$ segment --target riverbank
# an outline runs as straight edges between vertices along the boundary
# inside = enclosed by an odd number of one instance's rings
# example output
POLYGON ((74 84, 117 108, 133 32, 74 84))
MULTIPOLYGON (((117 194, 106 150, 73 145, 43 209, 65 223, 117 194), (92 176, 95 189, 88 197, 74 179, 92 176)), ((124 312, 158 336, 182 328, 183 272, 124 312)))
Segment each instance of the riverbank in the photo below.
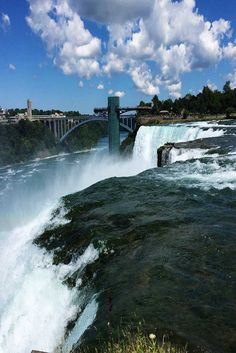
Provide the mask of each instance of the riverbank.
POLYGON ((197 122, 212 121, 229 120, 236 119, 236 113, 232 113, 228 118, 225 114, 207 115, 199 116, 201 115, 192 115, 185 118, 184 118, 180 116, 167 117, 161 116, 141 116, 137 118, 137 124, 138 126, 145 125, 155 125, 159 124, 176 123, 188 123, 197 122))
POLYGON ((173 344, 169 341, 169 337, 157 337, 157 335, 153 333, 146 333, 141 322, 135 324, 138 326, 135 328, 131 325, 125 329, 119 329, 119 337, 115 339, 111 332, 111 337, 109 341, 103 345, 96 347, 95 350, 91 350, 88 346, 80 351, 80 353, 144 353, 188 353, 187 347, 183 347, 181 348, 173 344))

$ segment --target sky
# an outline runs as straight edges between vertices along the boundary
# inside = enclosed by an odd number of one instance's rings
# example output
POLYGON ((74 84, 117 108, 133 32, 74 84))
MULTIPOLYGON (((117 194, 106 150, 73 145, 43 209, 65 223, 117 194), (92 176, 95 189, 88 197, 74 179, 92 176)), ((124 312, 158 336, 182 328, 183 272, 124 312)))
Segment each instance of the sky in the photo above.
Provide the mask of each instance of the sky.
POLYGON ((137 106, 141 100, 150 102, 155 93, 160 99, 177 98, 189 93, 196 94, 206 85, 213 89, 221 90, 226 80, 230 80, 232 88, 236 88, 236 0, 79 0, 0 0, 0 106, 7 108, 25 107, 27 98, 32 100, 34 108, 45 109, 78 110, 82 113, 92 113, 94 108, 106 106, 108 94, 121 96, 121 106, 137 106))

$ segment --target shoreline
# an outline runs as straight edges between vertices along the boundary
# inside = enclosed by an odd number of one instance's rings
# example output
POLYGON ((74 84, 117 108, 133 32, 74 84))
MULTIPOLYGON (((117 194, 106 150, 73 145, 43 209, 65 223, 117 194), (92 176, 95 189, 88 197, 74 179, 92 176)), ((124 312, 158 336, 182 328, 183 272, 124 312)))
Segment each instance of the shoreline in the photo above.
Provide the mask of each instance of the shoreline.
POLYGON ((176 118, 166 118, 155 116, 149 116, 145 117, 145 116, 138 117, 137 122, 138 127, 142 126, 166 124, 169 124, 174 123, 172 124, 181 123, 199 122, 216 121, 232 121, 236 120, 236 114, 234 114, 230 117, 228 118, 223 114, 221 115, 209 115, 202 117, 196 117, 196 116, 183 119, 182 117, 176 118))

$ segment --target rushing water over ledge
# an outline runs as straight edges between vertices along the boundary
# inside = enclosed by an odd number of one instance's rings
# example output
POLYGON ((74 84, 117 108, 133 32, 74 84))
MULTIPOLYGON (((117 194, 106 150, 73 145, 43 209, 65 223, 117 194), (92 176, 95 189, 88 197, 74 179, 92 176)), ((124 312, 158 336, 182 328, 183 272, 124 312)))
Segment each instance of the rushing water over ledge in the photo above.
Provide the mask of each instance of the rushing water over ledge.
MULTIPOLYGON (((68 212, 61 207, 51 223, 51 211, 56 208, 60 197, 83 189, 100 180, 115 176, 132 176, 150 167, 155 167, 157 146, 167 142, 184 141, 201 137, 219 136, 227 133, 227 126, 220 126, 216 122, 215 126, 203 124, 155 127, 140 129, 135 144, 134 158, 130 161, 114 160, 100 152, 96 153, 58 157, 54 159, 39 161, 25 165, 14 166, 0 171, 1 185, 1 197, 0 201, 1 211, 1 248, 0 259, 1 263, 0 318, 0 353, 11 353, 15 351, 21 353, 29 353, 33 348, 52 352, 57 347, 64 346, 63 351, 67 353, 82 334, 84 329, 93 322, 98 308, 98 315, 102 317, 102 305, 98 307, 99 297, 93 297, 97 290, 95 285, 87 293, 81 285, 79 276, 74 287, 67 286, 64 281, 75 273, 81 273, 94 264, 104 255, 104 246, 92 237, 85 247, 81 247, 78 254, 69 251, 67 243, 65 248, 60 244, 45 251, 32 244, 33 240, 44 231, 45 227, 53 229, 62 229, 70 223, 63 216, 68 212), (68 339, 64 340, 64 335, 67 324, 78 318, 83 322, 77 320, 68 339), (59 264, 59 255, 63 248, 69 255, 65 264, 59 264), (56 257, 58 261, 53 263, 56 257)), ((235 191, 236 180, 235 171, 236 155, 232 153, 227 156, 223 155, 175 164, 156 173, 147 173, 143 178, 128 178, 121 182, 131 189, 123 187, 117 189, 115 181, 104 185, 103 192, 108 209, 104 214, 103 209, 92 203, 86 206, 89 214, 95 209, 99 211, 96 219, 104 222, 105 214, 113 208, 108 202, 123 194, 122 200, 114 210, 114 215, 109 222, 112 232, 124 230, 124 238, 128 228, 137 222, 131 237, 127 236, 129 244, 139 244, 144 250, 147 258, 152 243, 144 242, 142 235, 149 230, 154 236, 159 226, 155 225, 155 213, 150 211, 159 205, 168 209, 168 204, 177 208, 189 206, 188 212, 198 215, 203 222, 203 214, 209 206, 207 199, 215 194, 214 202, 222 201, 221 189, 225 195, 224 208, 220 209, 225 216, 228 212, 227 207, 233 212, 235 211, 235 191), (143 205, 145 220, 139 225, 135 210, 143 205), (198 212, 188 203, 191 195, 193 203, 200 199, 198 212), (181 205, 177 202, 182 192, 184 197, 181 205), (179 196, 175 199, 168 194, 168 187, 170 192, 179 196), (121 218, 121 208, 127 213, 121 218), (158 195, 162 195, 166 199, 165 203, 158 195), (233 194, 226 193, 227 187, 233 194), (137 193, 137 199, 131 199, 137 193), (160 190, 155 195, 154 190, 160 190)), ((211 252, 219 248, 221 242, 220 233, 224 233, 224 248, 220 248, 222 259, 226 256, 226 247, 231 246, 234 240, 231 233, 233 218, 225 217, 226 224, 214 222, 215 215, 213 211, 210 226, 217 234, 218 243, 214 243, 213 233, 203 234, 199 225, 199 236, 202 241, 205 235, 213 245, 211 252)), ((181 227, 174 220, 160 227, 164 237, 171 232, 171 223, 176 227, 181 227)), ((108 229, 100 233, 100 240, 106 241, 108 229)), ((185 236, 195 229, 191 224, 187 233, 185 228, 180 228, 185 236)), ((129 266, 130 262, 114 262, 114 266, 129 266)), ((219 276, 233 276, 224 269, 222 273, 217 272, 219 276)), ((194 235, 196 250, 200 245, 194 235)), ((94 189, 92 198, 99 198, 94 189)), ((204 253, 205 260, 213 258, 204 253)), ((55 231, 55 241, 60 239, 55 231)), ((173 244, 173 248, 179 248, 179 244, 173 244)), ((189 339, 191 335, 185 334, 184 338, 189 339)), ((144 279, 140 273, 140 280, 142 284, 144 279)), ((172 218, 178 220, 178 213, 172 218)), ((139 265, 134 261, 134 269, 139 265)), ((170 250, 167 245, 166 256, 170 250)), ((184 245, 188 250, 190 245, 184 245)), ((104 268, 104 274, 109 275, 104 268)), ((165 319, 160 317, 160 323, 165 319)), ((179 328, 175 328, 180 335, 179 328)))
POLYGON ((208 127, 202 127, 194 124, 190 125, 178 124, 172 124, 174 125, 160 126, 142 126, 138 131, 134 147, 134 158, 139 159, 144 163, 146 169, 156 166, 157 156, 157 148, 167 143, 172 142, 181 142, 190 141, 202 138, 222 136, 224 133, 224 129, 208 127))

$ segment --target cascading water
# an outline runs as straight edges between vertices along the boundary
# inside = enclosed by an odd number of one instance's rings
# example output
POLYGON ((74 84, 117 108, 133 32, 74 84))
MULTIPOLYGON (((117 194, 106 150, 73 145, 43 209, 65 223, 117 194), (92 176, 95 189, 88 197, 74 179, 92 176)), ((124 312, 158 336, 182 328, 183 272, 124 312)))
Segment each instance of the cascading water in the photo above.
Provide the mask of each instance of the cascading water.
MULTIPOLYGON (((43 252, 32 244, 32 241, 36 235, 43 231, 45 224, 50 224, 50 216, 52 207, 41 212, 35 219, 23 226, 17 226, 10 231, 1 232, 1 244, 0 257, 1 261, 0 270, 1 283, 0 298, 0 353, 22 352, 26 353, 31 352, 32 348, 53 352, 56 346, 61 343, 64 333, 65 326, 69 320, 73 319, 80 304, 78 300, 78 292, 75 290, 69 290, 62 282, 67 275, 71 272, 94 261, 98 256, 98 252, 91 245, 80 258, 68 265, 60 266, 56 266, 52 265, 52 256, 43 252)), ((92 323, 85 320, 82 324, 85 328, 92 323)), ((96 307, 90 313, 92 318, 96 313, 96 307)), ((58 223, 64 223, 58 217, 58 223)), ((70 349, 63 352, 68 353, 70 349)))
MULTIPOLYGON (((208 127, 204 125, 174 125, 147 127, 141 127, 138 132, 135 143, 133 159, 128 161, 107 157, 103 152, 98 154, 65 156, 0 170, 0 203, 1 211, 0 228, 0 274, 1 278, 0 297, 0 353, 30 353, 32 349, 54 352, 57 347, 62 346, 62 353, 69 353, 73 345, 93 321, 96 315, 97 305, 96 293, 93 294, 70 335, 64 340, 65 328, 69 320, 73 319, 81 304, 79 285, 77 289, 70 289, 62 284, 64 278, 71 272, 96 260, 99 255, 99 250, 90 245, 82 256, 69 264, 56 266, 52 264, 52 254, 43 251, 32 244, 35 237, 43 231, 44 227, 50 223, 52 210, 56 207, 61 196, 83 189, 94 183, 112 176, 129 176, 134 175, 146 169, 156 166, 156 152, 158 147, 168 142, 180 142, 193 140, 197 138, 222 136, 225 131, 221 128, 208 127)), ((57 222, 64 223, 63 213, 58 215, 57 222)))
POLYGON ((161 146, 167 143, 184 142, 202 138, 222 136, 225 132, 221 129, 217 129, 209 128, 198 126, 194 126, 181 124, 177 125, 155 126, 142 126, 138 131, 135 142, 134 149, 134 159, 139 160, 142 162, 146 169, 151 168, 156 166, 157 156, 157 149, 161 146))
POLYGON ((74 318, 81 306, 84 306, 78 289, 70 289, 63 284, 64 279, 72 272, 96 260, 100 252, 91 245, 80 258, 67 265, 60 265, 56 266, 52 264, 52 254, 46 253, 31 243, 43 231, 46 225, 52 227, 65 222, 63 215, 63 205, 61 205, 61 213, 54 219, 52 224, 50 220, 52 212, 58 205, 58 199, 65 194, 76 191, 80 188, 78 177, 80 166, 76 157, 73 166, 68 155, 25 165, 14 166, 10 168, 0 170, 1 188, 0 206, 1 210, 0 227, 0 276, 1 280, 0 295, 0 353, 7 353, 17 352, 22 353, 30 353, 32 349, 36 349, 53 353, 57 346, 65 346, 62 353, 69 353, 72 347, 86 328, 91 324, 96 314, 97 307, 96 299, 91 296, 91 300, 85 308, 77 324, 84 329, 77 329, 75 341, 73 343, 73 331, 64 343, 65 328, 68 322, 74 318))
MULTIPOLYGON (((0 275, 1 279, 0 296, 0 353, 11 353, 15 350, 19 353, 29 353, 32 349, 36 349, 52 353, 60 346, 59 352, 69 353, 73 345, 93 321, 96 315, 97 307, 96 293, 93 293, 84 310, 69 336, 64 340, 65 329, 69 321, 74 319, 76 314, 84 304, 79 291, 79 282, 76 289, 70 289, 62 283, 65 278, 70 272, 74 272, 80 266, 85 266, 96 259, 99 254, 99 249, 94 249, 91 244, 83 258, 84 264, 75 260, 67 266, 57 265, 52 265, 52 255, 41 250, 31 243, 49 224, 52 212, 58 205, 58 200, 63 196, 85 188, 103 179, 114 176, 132 175, 139 172, 140 168, 134 165, 131 169, 128 161, 122 162, 118 159, 108 157, 105 152, 92 154, 77 154, 64 156, 11 167, 0 170, 1 189, 0 187, 0 205, 1 210, 0 225, 0 275)), ((54 225, 64 223, 63 213, 53 220, 54 225)))

